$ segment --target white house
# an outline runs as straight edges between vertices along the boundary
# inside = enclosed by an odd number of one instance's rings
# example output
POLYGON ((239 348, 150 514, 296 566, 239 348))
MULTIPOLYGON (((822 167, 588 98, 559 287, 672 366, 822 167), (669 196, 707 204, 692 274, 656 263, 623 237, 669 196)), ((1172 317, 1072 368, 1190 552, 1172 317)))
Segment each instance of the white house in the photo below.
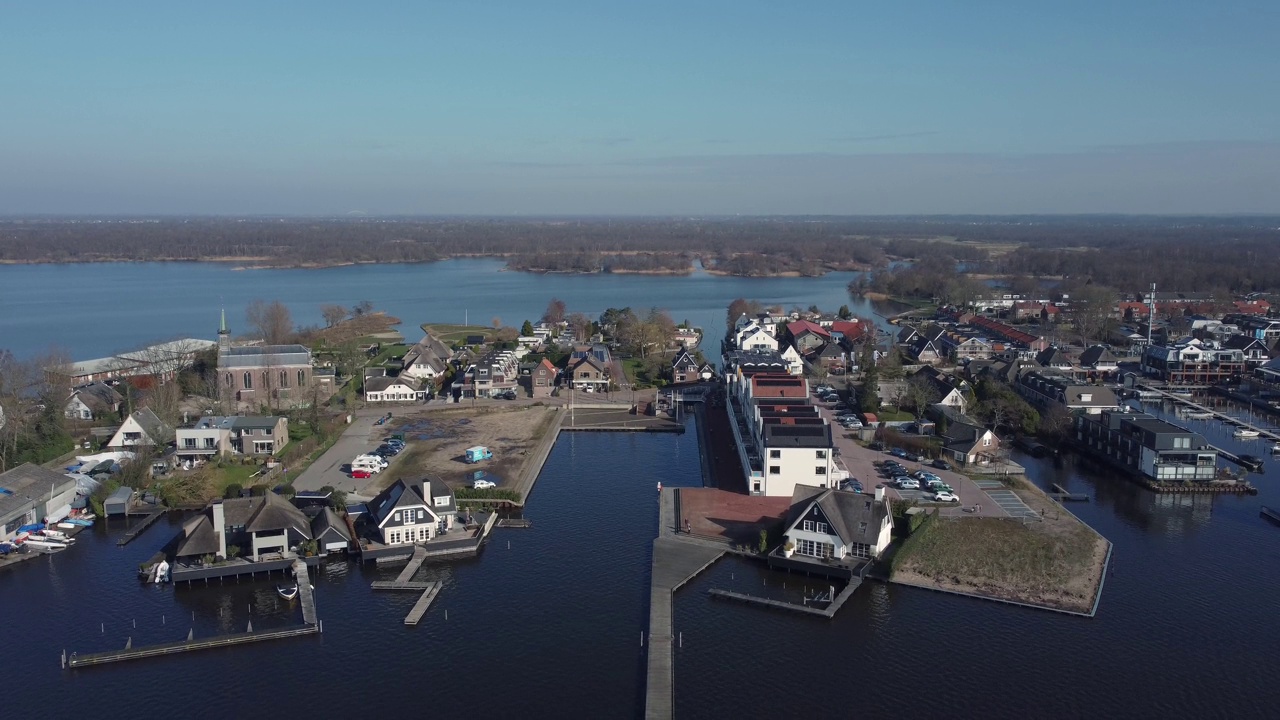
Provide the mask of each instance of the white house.
POLYGON ((797 485, 793 493, 791 514, 784 534, 786 541, 793 544, 795 554, 820 559, 832 558, 838 560, 876 558, 886 549, 891 539, 892 523, 891 512, 882 487, 874 495, 803 485, 797 485))
POLYGON ((163 447, 175 438, 175 430, 158 418, 150 408, 144 408, 133 413, 125 420, 107 445, 108 448, 119 448, 144 446, 163 447))
POLYGON ((376 524, 383 544, 390 546, 415 544, 429 541, 438 535, 453 528, 456 517, 456 505, 452 490, 439 479, 429 477, 412 484, 400 479, 384 490, 368 504, 372 519, 376 524))
POLYGON ((780 353, 782 358, 787 364, 787 372, 792 375, 798 376, 803 374, 804 368, 804 360, 794 346, 789 345, 780 353))
POLYGON ((410 348, 401 360, 403 364, 400 375, 421 380, 429 380, 439 377, 449 371, 449 360, 453 355, 453 351, 438 338, 428 333, 417 344, 410 348))
POLYGON ((402 376, 396 377, 390 377, 382 376, 366 378, 364 382, 364 393, 366 402, 405 402, 422 401, 426 399, 426 391, 419 389, 419 384, 415 379, 402 376))
POLYGON ((110 417, 118 413, 123 400, 122 396, 110 386, 102 382, 96 382, 74 389, 64 408, 64 414, 68 419, 87 420, 110 417))
POLYGON ((778 340, 772 335, 759 325, 753 323, 737 333, 736 340, 739 349, 745 351, 772 351, 777 352, 779 348, 778 340))

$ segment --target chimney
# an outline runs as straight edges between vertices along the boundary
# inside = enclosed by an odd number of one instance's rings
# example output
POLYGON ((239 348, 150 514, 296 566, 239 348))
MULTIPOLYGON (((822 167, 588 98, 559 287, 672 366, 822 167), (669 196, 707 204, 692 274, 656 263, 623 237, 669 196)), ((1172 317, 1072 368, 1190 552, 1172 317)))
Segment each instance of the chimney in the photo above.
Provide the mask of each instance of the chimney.
POLYGON ((218 556, 225 558, 227 549, 225 530, 225 520, 224 509, 221 498, 213 502, 212 507, 212 523, 213 529, 218 541, 218 556))
POLYGON ((883 486, 875 487, 875 500, 878 502, 884 502, 885 490, 883 486))

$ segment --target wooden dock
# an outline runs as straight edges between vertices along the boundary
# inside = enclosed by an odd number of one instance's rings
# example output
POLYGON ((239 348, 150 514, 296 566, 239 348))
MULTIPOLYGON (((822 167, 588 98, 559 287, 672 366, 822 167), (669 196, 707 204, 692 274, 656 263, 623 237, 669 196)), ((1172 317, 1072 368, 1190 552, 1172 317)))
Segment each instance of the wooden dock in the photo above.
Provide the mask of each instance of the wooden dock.
POLYGON ((165 509, 156 509, 147 514, 145 518, 128 530, 117 542, 118 547, 126 545, 134 540, 166 513, 165 509))
POLYGON ((404 624, 409 625, 417 625, 430 606, 442 588, 442 583, 438 582, 429 583, 430 586, 419 598, 404 620, 404 624))
POLYGON ((313 591, 309 576, 309 571, 305 561, 297 558, 292 565, 302 609, 304 622, 309 625, 317 625, 318 621, 313 591))
MULTIPOLYGON (((1251 430, 1259 433, 1258 437, 1273 441, 1280 441, 1280 434, 1264 428, 1260 427, 1207 406, 1202 405, 1182 396, 1174 394, 1164 390, 1146 385, 1138 386, 1159 393, 1162 399, 1170 400, 1184 407, 1190 408, 1198 412, 1211 414, 1215 419, 1238 429, 1251 430)), ((1231 454, 1219 449, 1219 453, 1225 456, 1231 454)))
POLYGON ((771 608, 820 616, 830 619, 861 584, 861 579, 854 578, 835 598, 826 608, 820 608, 809 605, 770 599, 733 591, 718 589, 709 590, 709 594, 715 597, 739 601, 771 608))
POLYGON ((527 519, 519 518, 506 518, 504 519, 499 519, 496 524, 496 527, 507 528, 532 528, 532 521, 527 519))
POLYGON ((1073 493, 1056 483, 1052 485, 1054 492, 1047 494, 1054 499, 1060 501, 1082 501, 1086 502, 1090 499, 1089 495, 1082 493, 1073 493))
POLYGON ((131 643, 121 650, 79 655, 74 653, 69 657, 64 656, 64 668, 79 668, 132 660, 162 656, 199 650, 220 648, 249 643, 258 642, 316 634, 320 631, 318 625, 306 624, 274 630, 258 632, 251 631, 216 636, 204 639, 189 639, 181 641, 133 648, 131 643))
POLYGON ((1260 514, 1264 517, 1275 522, 1280 523, 1280 511, 1263 505, 1261 508, 1260 514))

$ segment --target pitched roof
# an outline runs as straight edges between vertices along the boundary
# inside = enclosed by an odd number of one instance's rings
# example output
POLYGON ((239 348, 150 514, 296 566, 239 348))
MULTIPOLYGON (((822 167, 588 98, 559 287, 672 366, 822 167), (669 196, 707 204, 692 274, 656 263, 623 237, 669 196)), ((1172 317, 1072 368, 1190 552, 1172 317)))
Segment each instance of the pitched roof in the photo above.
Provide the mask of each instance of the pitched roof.
POLYGON ((806 332, 812 333, 828 339, 830 338, 830 332, 825 328, 817 324, 807 320, 795 320, 786 325, 788 331, 794 338, 806 332))
POLYGON ((789 517, 789 529, 793 527, 816 504, 830 523, 832 531, 845 543, 861 543, 874 545, 878 541, 880 528, 889 511, 887 502, 876 501, 873 495, 835 489, 815 488, 798 484, 793 491, 792 512, 789 517))
POLYGON ((1043 366, 1047 367, 1062 366, 1072 366, 1071 360, 1061 351, 1056 347, 1049 347, 1036 355, 1036 361, 1043 366))
POLYGON ((404 375, 393 377, 382 376, 366 379, 364 382, 364 391, 366 394, 370 392, 382 392, 395 385, 402 385, 410 388, 416 391, 419 389, 419 382, 415 379, 404 375))
POLYGON ((345 521, 331 508, 326 506, 311 521, 312 538, 320 538, 326 533, 331 531, 336 533, 349 542, 351 538, 345 521))
POLYGON ((123 401, 123 397, 113 388, 105 383, 96 382, 75 389, 72 394, 80 397, 81 401, 92 409, 110 409, 123 401))
POLYGON ((241 416, 232 419, 232 427, 236 429, 258 429, 267 428, 274 429, 276 425, 281 418, 276 416, 241 416))
POLYGON ((154 444, 164 444, 174 439, 175 433, 172 427, 165 423, 149 408, 143 408, 134 412, 130 416, 142 429, 154 444))
POLYGON ((433 477, 428 477, 423 480, 423 486, 426 490, 432 502, 428 503, 431 508, 432 512, 436 514, 456 512, 456 498, 451 488, 440 479, 433 477), (449 496, 449 504, 436 506, 434 500, 445 496, 449 496))
POLYGON ((1092 345, 1080 354, 1079 361, 1082 366, 1093 366, 1100 363, 1114 363, 1118 360, 1108 349, 1100 345, 1092 345))
MULTIPOLYGON (((259 498, 247 498, 242 500, 260 499, 256 509, 245 526, 249 532, 262 532, 293 528, 306 537, 310 538, 310 523, 304 514, 288 500, 272 492, 269 492, 259 498)), ((237 502, 233 500, 223 502, 237 502)))
POLYGON ((202 513, 185 522, 182 529, 182 536, 175 554, 179 557, 215 554, 219 551, 219 542, 208 515, 202 513))
POLYGON ((672 359, 672 366, 677 368, 683 365, 692 366, 696 368, 697 364, 687 349, 683 349, 672 359))
POLYGON ((391 513, 398 508, 431 505, 422 496, 418 489, 407 483, 402 479, 397 479, 394 483, 386 488, 367 504, 374 519, 379 527, 391 513))

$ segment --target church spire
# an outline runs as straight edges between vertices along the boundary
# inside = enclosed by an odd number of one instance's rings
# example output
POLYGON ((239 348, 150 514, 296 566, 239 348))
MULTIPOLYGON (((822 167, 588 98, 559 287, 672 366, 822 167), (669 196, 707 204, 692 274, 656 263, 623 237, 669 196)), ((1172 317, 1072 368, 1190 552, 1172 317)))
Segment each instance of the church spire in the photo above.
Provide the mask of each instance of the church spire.
POLYGON ((218 332, 218 345, 220 353, 230 350, 230 335, 226 322, 225 307, 223 307, 221 313, 220 326, 218 332))

